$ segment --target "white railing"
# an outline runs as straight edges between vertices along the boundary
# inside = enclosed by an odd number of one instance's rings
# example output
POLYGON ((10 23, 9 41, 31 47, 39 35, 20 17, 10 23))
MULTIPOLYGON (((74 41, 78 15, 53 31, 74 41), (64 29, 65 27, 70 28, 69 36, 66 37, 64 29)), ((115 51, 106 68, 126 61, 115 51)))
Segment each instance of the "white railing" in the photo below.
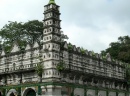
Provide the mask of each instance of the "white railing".
POLYGON ((0 74, 3 73, 7 73, 21 70, 27 70, 35 68, 37 65, 38 64, 28 64, 26 65, 21 65, 13 67, 8 68, 0 69, 0 74))
POLYGON ((122 73, 119 74, 114 74, 115 72, 110 70, 106 70, 105 68, 96 68, 92 66, 88 66, 88 67, 82 67, 80 66, 80 67, 79 66, 76 66, 71 64, 69 65, 69 64, 67 64, 65 65, 66 69, 74 70, 74 71, 82 71, 86 73, 96 74, 95 75, 107 76, 107 77, 118 78, 118 79, 124 79, 124 76, 122 75, 122 73), (69 66, 70 66, 70 67, 69 66), (105 70, 106 70, 106 71, 105 70), (114 74, 114 75, 113 74, 114 74))

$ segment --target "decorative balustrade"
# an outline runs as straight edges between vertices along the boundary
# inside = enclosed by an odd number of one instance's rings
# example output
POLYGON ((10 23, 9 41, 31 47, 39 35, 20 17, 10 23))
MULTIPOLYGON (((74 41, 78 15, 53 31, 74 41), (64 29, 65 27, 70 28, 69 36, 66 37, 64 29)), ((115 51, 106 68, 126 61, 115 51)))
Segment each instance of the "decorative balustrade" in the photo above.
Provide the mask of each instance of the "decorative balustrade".
POLYGON ((124 72, 121 72, 120 74, 116 74, 114 73, 120 73, 118 71, 107 70, 107 68, 102 68, 104 67, 98 68, 96 67, 95 69, 93 65, 91 66, 86 67, 82 66, 78 67, 80 66, 76 66, 71 64, 65 64, 65 69, 67 70, 76 71, 76 75, 79 71, 80 72, 88 74, 91 74, 101 76, 113 78, 118 79, 124 79, 124 72))
POLYGON ((37 65, 35 62, 34 64, 20 65, 15 67, 11 67, 2 69, 0 69, 0 74, 7 73, 9 73, 21 70, 27 70, 34 69, 37 65))

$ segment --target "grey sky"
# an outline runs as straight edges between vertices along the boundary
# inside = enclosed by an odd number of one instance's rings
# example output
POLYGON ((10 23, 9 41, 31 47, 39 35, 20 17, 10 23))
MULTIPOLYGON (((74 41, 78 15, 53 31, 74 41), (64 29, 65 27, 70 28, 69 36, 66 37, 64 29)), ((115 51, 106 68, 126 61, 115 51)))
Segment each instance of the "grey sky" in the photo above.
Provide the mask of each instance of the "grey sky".
MULTIPOLYGON (((99 52, 104 49, 106 49, 109 45, 109 43, 113 41, 117 41, 117 38, 120 36, 129 35, 130 33, 130 26, 129 28, 130 22, 130 8, 129 3, 130 5, 130 0, 56 0, 56 3, 61 6, 60 10, 61 14, 61 20, 62 20, 61 24, 62 30, 63 30, 65 34, 67 34, 69 38, 68 42, 72 42, 71 43, 89 50, 94 50, 95 52, 99 52)), ((29 20, 33 20, 35 19, 42 20, 43 18, 43 6, 48 3, 49 0, 0 0, 0 28, 5 25, 8 21, 18 21, 25 22, 29 20)))

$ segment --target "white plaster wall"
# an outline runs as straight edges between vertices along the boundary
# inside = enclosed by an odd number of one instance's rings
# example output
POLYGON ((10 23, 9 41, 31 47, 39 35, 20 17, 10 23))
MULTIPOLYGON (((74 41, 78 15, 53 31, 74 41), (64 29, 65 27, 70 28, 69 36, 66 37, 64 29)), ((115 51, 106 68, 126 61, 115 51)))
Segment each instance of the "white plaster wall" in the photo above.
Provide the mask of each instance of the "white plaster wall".
POLYGON ((53 52, 46 52, 48 53, 43 53, 43 59, 44 61, 53 59, 58 60, 59 60, 59 53, 53 52))
POLYGON ((106 96, 106 91, 99 91, 98 94, 98 96, 106 96))
POLYGON ((44 36, 43 39, 44 41, 42 42, 46 42, 52 40, 52 35, 46 35, 48 36, 44 36))
POLYGON ((60 78, 60 74, 57 70, 53 69, 47 69, 49 70, 45 70, 43 76, 42 74, 43 78, 47 78, 51 77, 60 78))
POLYGON ((5 55, 4 49, 1 54, 1 56, 5 55))
POLYGON ((47 69, 52 67, 52 61, 45 61, 44 64, 44 68, 47 69))
POLYGON ((26 50, 27 50, 31 48, 29 44, 28 43, 25 49, 26 50))
MULTIPOLYGON (((52 32, 53 28, 51 27, 48 28, 51 30, 44 29, 43 34, 48 34, 52 32)), ((44 23, 46 26, 45 22, 44 23)))
POLYGON ((54 49, 52 50, 60 51, 60 45, 55 43, 49 43, 44 45, 43 44, 43 49, 48 48, 46 49, 51 50, 54 49))
POLYGON ((116 92, 109 92, 109 95, 107 96, 116 96, 116 92))
POLYGON ((55 86, 55 87, 51 85, 47 86, 46 85, 46 89, 43 85, 42 88, 42 93, 44 90, 44 94, 41 96, 62 96, 61 93, 61 91, 62 87, 60 86, 55 86))
POLYGON ((35 48, 39 47, 38 43, 36 41, 33 46, 35 48))
POLYGON ((89 96, 95 96, 95 90, 91 90, 91 89, 87 91, 87 96, 91 95, 89 96))
POLYGON ((67 91, 69 91, 68 87, 62 87, 61 92, 63 96, 68 96, 69 92, 67 91))
POLYGON ((118 96, 125 96, 125 93, 119 93, 118 96))
POLYGON ((17 45, 15 43, 11 51, 12 53, 15 52, 19 51, 19 49, 17 45))
POLYGON ((76 88, 75 90, 74 88, 74 96, 84 96, 84 89, 80 88, 76 88))

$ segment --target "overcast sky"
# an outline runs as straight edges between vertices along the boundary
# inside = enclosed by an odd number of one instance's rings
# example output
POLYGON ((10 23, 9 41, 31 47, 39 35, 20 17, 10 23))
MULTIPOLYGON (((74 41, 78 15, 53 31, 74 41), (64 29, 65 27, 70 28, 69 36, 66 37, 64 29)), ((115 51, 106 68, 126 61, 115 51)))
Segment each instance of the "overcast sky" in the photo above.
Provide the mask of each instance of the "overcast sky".
MULTIPOLYGON (((90 51, 92 50, 96 52, 100 53, 100 51, 105 49, 109 47, 110 42, 117 41, 117 38, 120 36, 130 35, 130 26, 129 28, 130 22, 130 8, 129 3, 130 5, 130 0, 56 0, 56 3, 60 6, 61 18, 62 22, 61 23, 62 31, 66 34, 67 34, 69 38, 68 42, 70 42, 78 47, 82 47, 89 50, 90 51)), ((43 15, 44 5, 45 5, 50 1, 48 0, 0 0, 0 28, 2 28, 8 21, 12 21, 25 22, 29 20, 43 20, 43 15)))

